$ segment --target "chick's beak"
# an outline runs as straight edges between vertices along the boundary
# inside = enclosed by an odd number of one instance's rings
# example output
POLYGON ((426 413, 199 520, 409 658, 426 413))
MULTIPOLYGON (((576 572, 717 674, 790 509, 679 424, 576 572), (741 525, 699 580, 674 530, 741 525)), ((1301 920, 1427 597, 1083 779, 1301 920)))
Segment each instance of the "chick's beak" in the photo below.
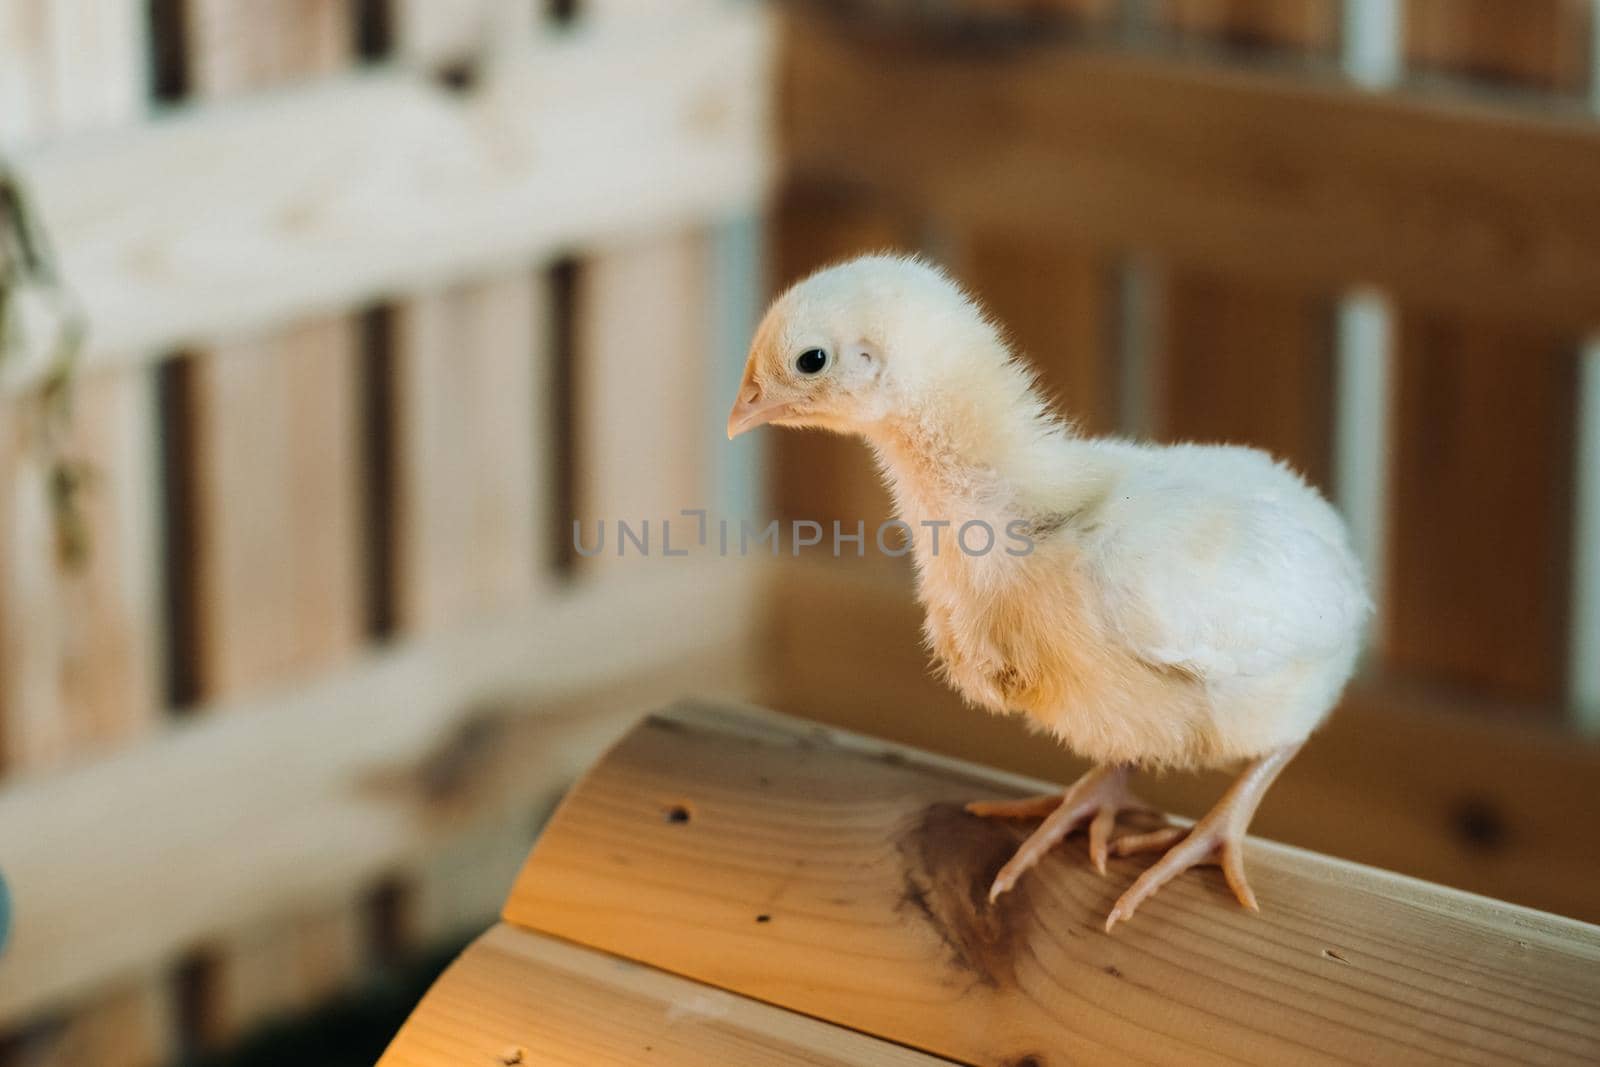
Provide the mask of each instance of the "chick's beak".
POLYGON ((779 400, 764 400, 760 386, 747 379, 741 385, 739 396, 730 413, 727 430, 729 440, 747 431, 780 418, 793 414, 793 404, 779 400))

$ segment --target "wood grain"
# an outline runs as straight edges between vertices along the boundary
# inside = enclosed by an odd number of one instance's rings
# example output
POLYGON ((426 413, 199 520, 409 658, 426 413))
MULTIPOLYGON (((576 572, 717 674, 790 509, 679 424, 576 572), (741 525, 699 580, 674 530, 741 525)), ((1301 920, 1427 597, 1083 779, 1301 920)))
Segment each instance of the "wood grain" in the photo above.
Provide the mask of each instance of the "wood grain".
POLYGON ((770 131, 773 31, 767 12, 756 5, 734 5, 648 33, 564 34, 518 49, 485 68, 472 94, 447 93, 428 70, 400 67, 343 75, 282 89, 255 100, 202 102, 125 133, 21 152, 16 163, 38 193, 39 207, 95 326, 90 363, 146 360, 156 350, 260 331, 391 295, 495 273, 578 248, 755 210, 774 170, 770 131), (615 86, 638 79, 651 93, 618 93, 615 86))
POLYGON ((730 993, 502 924, 488 931, 458 959, 428 993, 379 1062, 379 1067, 443 1067, 461 1064, 538 1064, 553 1067, 590 1067, 596 1063, 699 1067, 712 1064, 765 1065, 876 1065, 910 1067, 948 1062, 730 993))
POLYGON ((1600 996, 1590 980, 1600 960, 1600 929, 1256 840, 1249 845, 1251 876, 1265 907, 1259 916, 1238 909, 1215 873, 1181 878, 1113 936, 1099 929, 1105 910, 1142 864, 1118 861, 1107 879, 1095 874, 1074 839, 996 906, 985 904, 982 889, 1023 837, 1023 828, 967 816, 963 802, 1033 789, 1038 784, 805 724, 689 705, 641 723, 580 782, 542 835, 505 908, 505 920, 962 1062, 988 1064, 1151 1061, 1180 1063, 1385 1062, 1590 1062, 1600 1049, 1600 996))
MULTIPOLYGON (((1514 902, 1600 923, 1600 894, 1594 889, 1592 851, 1574 846, 1573 827, 1600 819, 1592 783, 1600 773, 1600 746, 1528 726, 1538 712, 1407 688, 1372 679, 1357 685, 1268 795, 1252 828, 1274 840, 1514 902)), ((763 702, 786 712, 1054 781, 1069 782, 1088 768, 1086 762, 1054 743, 1029 732, 1020 720, 984 714, 966 706, 930 670, 919 632, 922 618, 905 574, 816 564, 798 566, 781 574, 774 598, 780 604, 763 702)), ((1222 795, 1226 774, 1142 776, 1139 793, 1170 810, 1198 818, 1222 795)))
POLYGON ((1146 251, 1170 262, 1287 286, 1328 290, 1366 282, 1417 305, 1589 327, 1600 318, 1600 234, 1589 206, 1600 179, 1600 132, 1589 122, 1361 92, 1349 87, 1082 49, 1052 39, 985 48, 933 37, 890 39, 878 30, 798 12, 788 18, 783 78, 785 163, 796 178, 853 182, 930 216, 1010 234, 1054 237, 1146 251))
MULTIPOLYGON (((1573 452, 1576 429, 1580 334, 1540 328, 1519 318, 1480 314, 1447 317, 1425 308, 1401 305, 1397 330, 1390 537, 1385 604, 1379 639, 1384 662, 1391 670, 1558 707, 1567 681, 1573 452)), ((1407 60, 1476 77, 1492 55, 1504 60, 1499 74, 1531 88, 1571 85, 1565 40, 1587 40, 1588 6, 1544 0, 1511 8, 1488 3, 1410 4, 1407 9, 1407 60)))
POLYGON ((191 946, 354 892, 476 826, 524 818, 581 770, 639 711, 688 691, 751 695, 768 579, 760 567, 687 562, 555 594, 550 600, 425 638, 409 639, 324 678, 203 709, 179 728, 86 767, 0 788, 0 854, 20 922, 0 962, 0 1028, 60 1007, 125 975, 149 972, 191 946))

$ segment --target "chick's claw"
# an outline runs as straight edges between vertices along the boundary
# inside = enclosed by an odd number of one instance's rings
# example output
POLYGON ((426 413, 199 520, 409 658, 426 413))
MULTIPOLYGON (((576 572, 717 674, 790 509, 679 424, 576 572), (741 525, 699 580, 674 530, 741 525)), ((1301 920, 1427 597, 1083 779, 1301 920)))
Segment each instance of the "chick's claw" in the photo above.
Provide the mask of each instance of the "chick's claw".
POLYGON ((1132 810, 1149 811, 1149 807, 1132 794, 1127 787, 1127 767, 1102 767, 1089 771, 1060 796, 1050 795, 1009 802, 975 802, 967 806, 968 812, 981 817, 1018 818, 1045 816, 1044 821, 1023 843, 996 876, 989 893, 991 903, 1015 886, 1020 877, 1035 865, 1069 834, 1088 822, 1090 859, 1101 874, 1105 873, 1111 831, 1120 812, 1132 810))
POLYGON ((1254 912, 1260 909, 1245 876, 1242 847, 1245 833, 1264 794, 1301 746, 1298 742, 1279 749, 1252 762, 1207 815, 1186 833, 1175 827, 1120 839, 1112 847, 1120 855, 1158 849, 1175 840, 1162 858, 1144 872, 1118 900, 1107 918, 1105 929, 1109 933, 1118 922, 1130 919, 1140 905, 1180 874, 1194 866, 1219 862, 1229 885, 1241 905, 1254 912))
POLYGON ((1242 836, 1228 828, 1208 827, 1202 823, 1186 834, 1178 827, 1121 840, 1113 846, 1118 855, 1158 849, 1161 841, 1181 838, 1158 862, 1143 872, 1130 888, 1121 895, 1109 914, 1105 924, 1106 932, 1111 932, 1117 922, 1130 919, 1141 904, 1184 871, 1199 865, 1220 864, 1230 887, 1241 905, 1252 911, 1260 911, 1256 899, 1245 878, 1242 854, 1242 836))

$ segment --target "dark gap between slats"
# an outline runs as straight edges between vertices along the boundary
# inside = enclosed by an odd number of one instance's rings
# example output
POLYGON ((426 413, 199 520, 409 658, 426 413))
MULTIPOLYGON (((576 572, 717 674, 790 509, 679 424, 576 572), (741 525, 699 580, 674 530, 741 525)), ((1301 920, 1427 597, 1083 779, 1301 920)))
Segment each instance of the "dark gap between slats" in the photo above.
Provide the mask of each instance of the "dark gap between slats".
POLYGON ((394 309, 384 306, 367 310, 360 317, 359 415, 361 431, 360 480, 362 489, 363 593, 364 629, 369 636, 379 640, 391 639, 398 627, 396 518, 399 484, 397 469, 396 395, 394 347, 394 309))
POLYGON ((166 705, 174 715, 193 712, 202 695, 201 650, 205 637, 200 624, 199 530, 193 360, 181 354, 157 363, 156 382, 159 500, 162 537, 163 650, 166 705))
POLYGON ((551 527, 542 535, 549 538, 551 544, 535 546, 542 567, 551 567, 558 576, 569 577, 576 568, 577 554, 572 543, 571 524, 576 514, 576 314, 576 299, 581 267, 576 259, 567 258, 554 263, 546 273, 550 313, 550 374, 548 395, 535 400, 546 405, 552 438, 547 454, 552 465, 547 483, 551 488, 551 527))
POLYGON ((170 979, 175 1015, 176 1046, 180 1061, 186 1063, 194 1060, 217 1045, 221 1016, 222 960, 211 950, 199 950, 188 954, 178 961, 171 971, 170 979))
POLYGON ((151 96, 154 100, 169 103, 182 100, 190 95, 191 74, 189 64, 187 0, 150 0, 146 10, 148 21, 148 46, 151 96))
POLYGON ((391 0, 352 0, 353 33, 356 53, 362 62, 377 62, 388 58, 392 53, 394 41, 394 14, 391 0))

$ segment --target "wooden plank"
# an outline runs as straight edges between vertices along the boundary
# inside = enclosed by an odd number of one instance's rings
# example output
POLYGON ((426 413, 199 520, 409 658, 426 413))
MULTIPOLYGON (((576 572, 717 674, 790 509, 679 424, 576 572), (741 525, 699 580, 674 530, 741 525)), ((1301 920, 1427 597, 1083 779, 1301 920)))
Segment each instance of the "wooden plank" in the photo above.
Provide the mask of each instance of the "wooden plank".
POLYGON ((0 963, 0 1027, 68 1001, 116 975, 149 967, 222 932, 268 919, 301 904, 340 896, 423 852, 444 836, 543 802, 646 704, 686 691, 752 692, 747 673, 766 586, 762 567, 690 562, 564 593, 501 618, 400 644, 314 684, 206 710, 156 739, 92 765, 0 789, 0 851, 20 922, 0 963))
MULTIPOLYGON (((1260 834, 1301 847, 1592 922, 1600 922, 1600 895, 1592 888, 1592 856, 1573 845, 1572 827, 1600 819, 1593 783, 1600 774, 1600 746, 1559 734, 1505 721, 1506 712, 1491 704, 1361 682, 1273 788, 1253 825, 1260 834)), ((1069 782, 1088 768, 1083 759, 1027 730, 1021 721, 984 714, 968 707, 930 672, 920 633, 922 614, 902 573, 798 564, 783 575, 772 599, 781 604, 764 702, 784 711, 1050 780, 1069 782)), ((1227 786, 1225 774, 1144 776, 1138 791, 1157 804, 1193 817, 1203 814, 1227 786)))
POLYGON ((471 95, 445 93, 424 73, 394 67, 286 90, 258 99, 185 108, 137 131, 27 152, 19 159, 95 327, 93 361, 139 360, 146 349, 175 347, 240 333, 545 258, 565 249, 752 211, 773 169, 768 137, 773 34, 767 12, 755 5, 730 5, 702 18, 685 18, 650 34, 571 33, 549 38, 488 67, 471 95), (615 92, 623 81, 652 86, 645 94, 615 92))
MULTIPOLYGON (((76 379, 70 425, 54 459, 44 446, 36 401, 18 396, 0 397, 0 770, 10 779, 41 775, 152 733, 158 723, 159 570, 156 556, 155 423, 149 371, 134 367, 76 379), (85 555, 71 564, 61 555, 51 481, 62 458, 90 472, 78 502, 85 555)), ((145 110, 142 5, 134 0, 113 2, 2 0, 0 15, 0 155, 9 155, 17 144, 137 121, 145 110)), ((170 1002, 164 987, 148 973, 123 975, 92 990, 29 1039, 24 1055, 30 1067, 93 1063, 116 1067, 152 1067, 171 1058, 170 1002)))
POLYGON ((1334 365, 1334 300, 1309 293, 1188 270, 1169 278, 1162 299, 1162 344, 1154 360, 1152 386, 1155 432, 1164 439, 1238 443, 1262 448, 1287 461, 1325 491, 1331 484, 1334 365))
POLYGON ((397 445, 395 582, 397 622, 403 632, 431 632, 526 599, 535 588, 535 551, 550 525, 543 511, 548 495, 549 425, 541 405, 548 388, 547 312, 533 270, 406 301, 396 312, 395 395, 397 445))
POLYGON ((1087 433, 1117 432, 1120 388, 1114 355, 1116 290, 1113 259, 1100 251, 1060 241, 1021 239, 978 232, 958 239, 962 248, 956 254, 960 274, 995 318, 1003 324, 1013 344, 1039 372, 1041 384, 1059 403, 1060 408, 1087 433))
MULTIPOLYGON (((1567 680, 1572 473, 1580 335, 1528 325, 1524 319, 1484 314, 1447 317, 1428 309, 1401 305, 1397 333, 1392 469, 1393 514, 1380 645, 1386 668, 1559 708, 1567 680)), ((1587 6, 1544 0, 1516 8, 1474 3, 1453 4, 1447 11, 1425 2, 1407 7, 1407 60, 1478 76, 1491 53, 1506 60, 1500 74, 1532 86, 1570 84, 1564 39, 1587 40, 1587 6)))
POLYGON ((193 358, 189 398, 194 435, 191 462, 196 486, 198 544, 193 563, 198 590, 199 646, 195 651, 201 699, 213 700, 308 676, 347 657, 361 641, 362 611, 360 583, 356 325, 349 319, 329 319, 205 352, 193 358))
POLYGON ((1414 1060, 1591 1062, 1600 1049, 1599 928, 1257 840, 1249 844, 1251 875, 1265 908, 1258 916, 1237 907, 1216 875, 1174 882, 1113 937, 1100 929, 1105 912, 1144 862, 1116 861, 1105 879, 1070 845, 1054 854, 994 908, 981 893, 1026 829, 965 814, 964 802, 1036 790, 1040 784, 791 720, 689 705, 641 723, 576 786, 541 837, 505 908, 505 920, 965 1063, 1072 1062, 1295 1063, 1414 1060))
POLYGON ((6 495, 0 523, 0 729, 0 763, 10 773, 39 773, 119 745, 153 730, 160 716, 156 678, 158 589, 155 554, 153 409, 147 376, 135 372, 80 380, 73 425, 65 445, 71 461, 87 464, 94 480, 81 499, 89 553, 75 569, 60 558, 49 482, 51 465, 40 450, 30 402, 9 398, 0 417, 0 482, 6 495))
POLYGON ((1535 0, 1510 6, 1491 0, 1404 0, 1404 51, 1411 73, 1443 73, 1492 85, 1512 86, 1580 96, 1587 90, 1590 74, 1590 26, 1593 5, 1587 0, 1535 0))
POLYGON ((1176 32, 1184 39, 1213 41, 1235 46, 1331 56, 1338 46, 1342 4, 1340 0, 1161 0, 1156 4, 1156 18, 1159 25, 1176 32))
MULTIPOLYGON (((197 647, 178 651, 192 661, 200 700, 215 704, 303 679, 352 658, 363 638, 358 335, 354 319, 326 317, 201 352, 191 357, 185 409, 175 416, 189 421, 196 551, 190 565, 198 612, 197 647)), ((317 901, 317 914, 274 917, 253 930, 230 931, 215 942, 215 987, 202 992, 190 1039, 207 1049, 225 1046, 265 1020, 306 1009, 328 990, 351 980, 359 967, 360 912, 317 901)), ((345 0, 274 0, 245 7, 222 0, 184 0, 189 91, 202 98, 220 99, 272 88, 341 69, 352 56, 354 30, 345 0)))
POLYGON ((407 62, 429 66, 443 66, 516 52, 528 46, 536 29, 538 6, 517 0, 462 0, 449 4, 440 4, 430 0, 392 0, 389 16, 394 37, 392 44, 397 54, 407 62))
MULTIPOLYGON (((390 482, 394 490, 392 598, 395 628, 402 634, 433 633, 526 602, 536 591, 537 552, 553 529, 547 513, 555 442, 547 397, 551 387, 551 326, 543 281, 530 265, 506 274, 414 296, 394 309, 392 372, 394 456, 390 482)), ((404 932, 416 947, 482 927, 493 917, 501 887, 525 854, 530 836, 526 818, 509 818, 443 844, 394 881, 410 921, 404 932)), ((412 62, 451 64, 528 46, 534 32, 534 5, 506 0, 452 5, 413 2, 392 12, 395 49, 412 62)))
POLYGON ((616 524, 624 519, 635 532, 648 522, 650 554, 663 557, 662 522, 671 520, 672 551, 697 550, 698 520, 679 516, 683 509, 707 508, 712 496, 705 424, 717 408, 707 399, 715 395, 710 382, 709 334, 712 325, 708 243, 700 234, 675 234, 597 251, 583 262, 577 286, 574 417, 576 441, 574 518, 582 522, 584 542, 593 545, 597 522, 604 521, 608 533, 604 551, 578 561, 587 572, 644 560, 630 542, 620 558, 616 524))
MULTIPOLYGON (((917 251, 916 221, 901 211, 897 204, 847 188, 825 185, 791 185, 780 198, 774 220, 773 285, 775 293, 825 265, 862 254, 887 250, 917 251)), ((774 511, 781 519, 817 521, 829 532, 836 520, 848 534, 862 520, 870 531, 893 514, 892 500, 877 475, 869 449, 859 439, 819 433, 784 433, 770 443, 774 511)), ((736 380, 723 385, 723 393, 731 399, 736 380)))
POLYGON ((535 1063, 552 1067, 591 1067, 594 1063, 700 1067, 708 1064, 771 1065, 832 1065, 863 1064, 910 1067, 948 1062, 797 1014, 502 924, 485 933, 433 986, 379 1062, 380 1067, 438 1067, 466 1063, 535 1063))
POLYGON ((949 40, 893 38, 836 19, 792 14, 785 57, 784 162, 796 176, 858 183, 933 216, 1006 233, 1139 248, 1172 263, 1317 290, 1368 282, 1419 305, 1588 327, 1600 320, 1600 223, 1587 208, 1600 181, 1600 132, 1589 122, 1467 104, 1379 96, 1341 85, 1079 49, 1058 41, 1016 42, 997 63, 994 51, 949 40))
POLYGON ((1384 615, 1378 630, 1385 669, 1542 703, 1550 713, 1558 715, 1566 680, 1570 569, 1571 457, 1575 432, 1578 338, 1489 320, 1402 313, 1398 333, 1391 479, 1394 485, 1384 615))
MULTIPOLYGON (((1331 484, 1335 314, 1333 297, 1279 284, 1235 280, 1206 270, 1177 270, 1167 275, 1159 301, 1163 318, 1159 343, 1151 358, 1153 430, 1160 436, 1175 440, 1223 441, 1257 446, 1283 458, 1326 490, 1331 484)), ((1330 55, 1338 47, 1340 4, 1324 0, 1266 3, 1247 0, 1171 0, 1160 8, 1165 24, 1184 40, 1212 41, 1274 50, 1280 55, 1330 55)))

